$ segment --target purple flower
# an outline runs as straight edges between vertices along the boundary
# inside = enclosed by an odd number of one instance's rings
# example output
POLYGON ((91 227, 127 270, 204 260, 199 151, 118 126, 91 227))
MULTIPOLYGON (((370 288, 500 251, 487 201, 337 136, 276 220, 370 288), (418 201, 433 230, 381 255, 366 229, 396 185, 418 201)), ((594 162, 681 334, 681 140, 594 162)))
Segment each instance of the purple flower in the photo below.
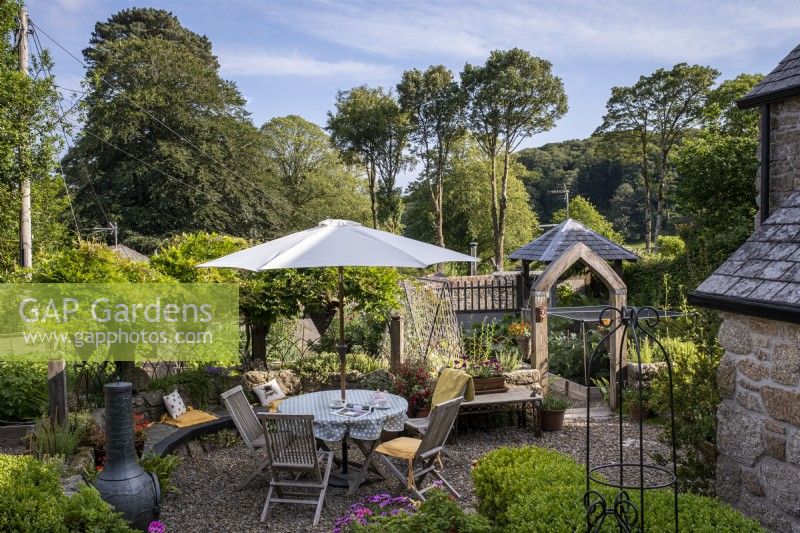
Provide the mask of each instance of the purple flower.
POLYGON ((159 521, 152 521, 148 526, 147 533, 164 533, 165 531, 165 526, 159 521))
POLYGON ((443 486, 443 482, 442 481, 438 479, 433 481, 433 485, 438 488, 440 488, 443 486))

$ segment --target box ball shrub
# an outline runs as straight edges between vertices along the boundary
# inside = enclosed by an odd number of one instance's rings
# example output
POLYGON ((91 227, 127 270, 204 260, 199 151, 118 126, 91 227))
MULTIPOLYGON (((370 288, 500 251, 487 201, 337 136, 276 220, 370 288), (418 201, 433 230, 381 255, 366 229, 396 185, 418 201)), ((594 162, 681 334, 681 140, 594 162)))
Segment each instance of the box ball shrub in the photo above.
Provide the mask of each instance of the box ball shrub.
MULTIPOLYGON (((583 498, 585 490, 585 471, 583 466, 570 457, 555 451, 531 446, 514 448, 501 448, 488 453, 479 460, 472 473, 480 513, 489 518, 497 528, 505 532, 529 532, 576 531, 585 529, 583 498)), ((725 531, 731 533, 764 531, 757 522, 744 516, 739 512, 715 498, 686 493, 679 495, 679 525, 681 531, 708 532, 725 531)), ((668 489, 646 491, 645 512, 646 531, 673 531, 673 492, 668 489)), ((616 490, 594 484, 592 488, 604 494, 607 501, 612 500, 616 490)), ((608 518, 601 531, 619 531, 608 518)), ((629 491, 632 501, 638 506, 638 492, 629 491)))
POLYGON ((54 459, 42 461, 28 455, 0 455, 0 531, 35 533, 99 532, 108 533, 134 533, 119 513, 114 512, 110 505, 103 501, 96 490, 88 485, 81 487, 75 495, 68 497, 64 494, 60 482, 60 461, 54 459))

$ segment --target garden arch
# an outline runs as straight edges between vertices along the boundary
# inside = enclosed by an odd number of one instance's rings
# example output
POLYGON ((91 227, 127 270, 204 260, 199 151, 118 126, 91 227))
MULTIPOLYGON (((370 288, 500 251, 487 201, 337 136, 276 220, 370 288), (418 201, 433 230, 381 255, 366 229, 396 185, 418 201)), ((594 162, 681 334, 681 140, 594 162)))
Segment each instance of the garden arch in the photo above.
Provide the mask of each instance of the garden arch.
MULTIPOLYGON (((551 289, 568 269, 579 261, 583 261, 602 281, 608 289, 610 306, 620 309, 627 304, 627 288, 623 281, 613 268, 586 245, 579 242, 569 248, 555 260, 551 262, 533 284, 530 295, 530 300, 533 352, 532 360, 544 379, 548 370, 548 325, 547 312, 551 289)), ((626 363, 623 328, 615 329, 610 339, 609 400, 612 408, 616 408, 617 376, 626 363), (614 354, 619 354, 615 359, 614 354)), ((611 329, 615 328, 621 319, 618 313, 612 313, 611 329)))

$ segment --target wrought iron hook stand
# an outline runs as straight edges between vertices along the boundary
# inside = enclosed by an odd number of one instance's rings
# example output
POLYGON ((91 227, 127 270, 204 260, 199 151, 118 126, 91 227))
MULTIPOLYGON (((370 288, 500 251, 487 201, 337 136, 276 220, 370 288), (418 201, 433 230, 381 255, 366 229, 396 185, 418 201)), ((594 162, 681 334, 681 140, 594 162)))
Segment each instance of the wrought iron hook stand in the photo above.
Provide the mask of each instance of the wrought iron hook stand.
POLYGON ((619 361, 622 348, 630 336, 628 347, 633 349, 631 361, 638 365, 638 383, 634 383, 640 414, 638 424, 638 462, 626 462, 623 453, 623 390, 628 380, 624 379, 621 371, 617 373, 616 393, 619 410, 619 435, 618 462, 591 467, 590 394, 586 400, 586 454, 585 458, 586 474, 583 502, 586 510, 586 532, 599 532, 607 519, 614 521, 621 532, 645 531, 646 502, 645 491, 673 487, 674 530, 678 533, 678 488, 677 475, 672 362, 667 351, 651 330, 660 320, 658 311, 651 307, 629 307, 617 308, 608 306, 600 312, 600 324, 613 325, 584 363, 585 383, 589 383, 592 363, 600 348, 608 342, 611 361, 619 361), (668 375, 671 434, 671 455, 672 469, 657 465, 645 463, 643 429, 644 404, 642 375, 641 342, 645 339, 652 343, 663 355, 668 375), (621 346, 610 346, 611 335, 621 327, 623 331, 621 346), (638 505, 630 495, 638 493, 638 505))

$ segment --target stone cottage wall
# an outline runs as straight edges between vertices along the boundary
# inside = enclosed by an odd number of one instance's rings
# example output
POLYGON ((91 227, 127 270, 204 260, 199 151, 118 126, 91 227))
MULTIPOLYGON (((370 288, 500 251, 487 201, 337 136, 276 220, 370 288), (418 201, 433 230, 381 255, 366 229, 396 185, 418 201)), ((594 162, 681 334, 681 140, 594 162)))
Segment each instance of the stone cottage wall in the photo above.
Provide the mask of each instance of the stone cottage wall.
POLYGON ((718 496, 759 520, 772 530, 800 533, 800 326, 731 314, 723 314, 724 321, 718 337, 725 353, 718 370, 718 381, 722 400, 717 413, 717 445, 719 454, 716 472, 716 486, 718 496))
MULTIPOLYGON (((792 98, 787 100, 770 104, 770 202, 770 214, 780 207, 784 200, 796 190, 800 188, 800 98, 792 98)), ((760 189, 760 174, 761 170, 759 165, 758 175, 756 179, 756 188, 760 189)), ((760 160, 760 147, 757 155, 760 160)), ((756 221, 760 220, 757 215, 756 221)))

